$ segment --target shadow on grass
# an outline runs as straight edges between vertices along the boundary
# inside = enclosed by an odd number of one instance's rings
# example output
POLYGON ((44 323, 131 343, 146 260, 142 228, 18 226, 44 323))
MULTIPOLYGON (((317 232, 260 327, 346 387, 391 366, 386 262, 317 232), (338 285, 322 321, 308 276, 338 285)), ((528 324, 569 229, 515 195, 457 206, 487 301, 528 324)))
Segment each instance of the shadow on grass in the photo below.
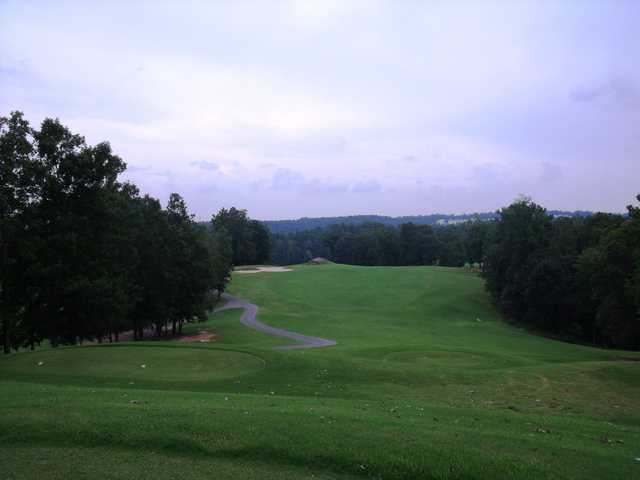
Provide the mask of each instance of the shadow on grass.
POLYGON ((94 434, 89 432, 47 432, 46 439, 40 431, 28 427, 20 429, 16 437, 3 439, 13 446, 89 448, 144 451, 171 456, 238 461, 248 461, 262 463, 267 465, 314 469, 337 475, 348 475, 366 478, 379 478, 403 480, 414 479, 450 479, 523 478, 536 478, 541 472, 534 472, 531 468, 523 469, 510 462, 500 463, 486 459, 480 464, 467 459, 463 462, 457 459, 454 453, 448 455, 437 450, 422 452, 423 457, 409 451, 392 453, 369 452, 366 458, 358 457, 358 453, 343 450, 322 454, 298 452, 292 449, 261 445, 232 448, 211 449, 191 440, 180 438, 153 439, 145 438, 144 442, 128 441, 115 433, 102 432, 94 434), (431 463, 424 455, 433 457, 431 463))

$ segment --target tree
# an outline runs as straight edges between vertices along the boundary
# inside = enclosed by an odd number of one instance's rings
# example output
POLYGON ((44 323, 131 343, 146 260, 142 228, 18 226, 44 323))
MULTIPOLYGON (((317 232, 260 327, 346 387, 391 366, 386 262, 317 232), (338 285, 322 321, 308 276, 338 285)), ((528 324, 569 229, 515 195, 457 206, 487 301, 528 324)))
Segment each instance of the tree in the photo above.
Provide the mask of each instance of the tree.
MULTIPOLYGON (((580 256, 577 263, 578 276, 583 295, 595 311, 595 316, 591 322, 594 342, 599 340, 610 345, 636 349, 640 347, 640 208, 629 205, 628 210, 628 218, 607 231, 601 238, 597 245, 584 251, 580 256)), ((636 198, 640 201, 640 195, 636 198)))
POLYGON ((32 131, 20 112, 12 112, 9 117, 0 117, 0 323, 2 327, 2 342, 4 354, 9 353, 11 345, 11 331, 15 324, 17 314, 16 269, 16 261, 18 245, 16 242, 24 229, 20 216, 37 193, 33 182, 34 164, 32 155, 33 149, 31 141, 32 131))
POLYGON ((529 198, 522 198, 501 210, 491 240, 491 245, 486 254, 483 275, 486 281, 487 288, 494 299, 506 313, 514 318, 521 318, 525 312, 526 306, 524 295, 530 264, 529 259, 534 252, 544 249, 548 246, 551 223, 551 217, 547 215, 544 208, 534 203, 529 198))
POLYGON ((269 262, 271 255, 271 249, 272 247, 270 234, 267 228, 262 222, 255 220, 250 220, 249 225, 249 237, 255 246, 255 264, 261 264, 269 262))
POLYGON ((248 218, 246 210, 240 210, 233 207, 228 210, 223 208, 217 214, 213 216, 211 221, 214 232, 218 229, 223 228, 227 231, 231 239, 234 265, 260 264, 268 261, 271 254, 271 240, 269 232, 263 223, 248 218))
POLYGON ((211 287, 212 275, 210 270, 212 263, 209 257, 210 252, 201 233, 197 228, 192 217, 188 212, 186 204, 180 195, 176 193, 171 193, 167 208, 170 237, 169 250, 170 266, 169 283, 170 281, 169 313, 172 324, 172 332, 175 336, 177 331, 181 331, 184 321, 202 314, 202 308, 205 294, 211 287))
POLYGON ((106 332, 108 321, 104 316, 104 308, 99 308, 93 313, 90 306, 104 306, 109 300, 109 293, 118 294, 109 284, 109 272, 99 267, 101 253, 98 249, 104 234, 105 224, 109 222, 109 197, 121 188, 116 177, 126 169, 125 163, 111 151, 110 145, 105 142, 92 147, 87 146, 83 137, 73 134, 57 120, 45 119, 39 131, 34 133, 37 156, 43 170, 41 196, 34 213, 40 220, 38 234, 44 240, 37 256, 41 259, 40 270, 36 274, 43 286, 45 334, 54 346, 60 343, 75 343, 78 338, 101 337, 106 332))
POLYGON ((145 328, 155 326, 156 334, 160 337, 165 320, 169 317, 170 285, 169 251, 171 243, 169 224, 167 212, 162 209, 159 200, 146 195, 135 199, 132 233, 132 241, 138 254, 138 266, 133 273, 133 306, 131 314, 135 340, 143 340, 145 328))
POLYGON ((216 290, 218 299, 225 290, 226 286, 230 279, 231 273, 233 267, 232 262, 232 253, 231 240, 230 236, 224 227, 220 227, 213 232, 211 236, 210 249, 210 253, 213 265, 213 286, 216 290))
MULTIPOLYGON (((106 142, 89 147, 82 136, 74 134, 57 120, 44 119, 39 130, 32 129, 19 112, 15 112, 8 118, 0 118, 0 320, 4 353, 48 339, 53 347, 62 344, 74 344, 83 340, 118 341, 120 332, 132 329, 136 340, 142 339, 146 328, 155 327, 157 335, 166 332, 167 322, 171 322, 174 334, 180 331, 184 322, 204 317, 213 289, 223 290, 231 268, 231 240, 222 228, 215 234, 195 223, 180 195, 172 193, 165 211, 156 199, 140 195, 135 185, 118 182, 118 176, 127 167, 106 142)), ((269 251, 268 234, 259 222, 252 223, 240 214, 242 228, 261 250, 263 256, 269 251)))
POLYGON ((490 238, 491 230, 496 223, 492 221, 483 221, 479 219, 475 219, 463 225, 464 231, 464 235, 463 240, 465 261, 471 264, 478 264, 482 265, 484 261, 490 238))

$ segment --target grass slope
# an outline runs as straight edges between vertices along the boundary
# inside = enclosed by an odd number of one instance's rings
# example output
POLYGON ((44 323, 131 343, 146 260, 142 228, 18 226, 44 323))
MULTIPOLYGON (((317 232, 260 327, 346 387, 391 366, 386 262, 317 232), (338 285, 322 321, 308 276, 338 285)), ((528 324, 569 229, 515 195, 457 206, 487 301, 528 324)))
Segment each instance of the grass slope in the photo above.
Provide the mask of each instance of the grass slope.
POLYGON ((190 331, 213 328, 219 337, 215 344, 186 344, 175 340, 58 349, 12 355, 0 360, 0 477, 5 478, 326 478, 635 478, 640 473, 640 355, 569 344, 535 336, 503 323, 489 304, 478 277, 459 269, 350 267, 333 265, 296 267, 294 272, 234 276, 232 292, 260 306, 259 319, 268 324, 339 341, 336 347, 285 351, 271 348, 289 342, 248 329, 239 323, 239 310, 214 314, 206 324, 187 325, 190 331))

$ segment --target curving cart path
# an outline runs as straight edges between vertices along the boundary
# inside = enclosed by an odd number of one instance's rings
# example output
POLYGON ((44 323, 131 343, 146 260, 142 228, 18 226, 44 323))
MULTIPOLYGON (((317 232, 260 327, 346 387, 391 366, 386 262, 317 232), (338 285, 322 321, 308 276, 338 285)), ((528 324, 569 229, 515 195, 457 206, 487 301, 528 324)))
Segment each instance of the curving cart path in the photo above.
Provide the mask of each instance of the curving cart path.
POLYGON ((225 305, 216 309, 215 312, 229 309, 242 308, 244 311, 240 320, 242 324, 254 329, 271 335, 283 337, 295 340, 301 342, 301 344, 287 345, 276 347, 278 349, 292 349, 319 348, 337 345, 336 341, 325 339, 318 337, 304 335, 283 329, 270 326, 256 320, 256 315, 258 310, 257 306, 243 299, 236 298, 229 294, 223 293, 222 297, 227 301, 225 305))

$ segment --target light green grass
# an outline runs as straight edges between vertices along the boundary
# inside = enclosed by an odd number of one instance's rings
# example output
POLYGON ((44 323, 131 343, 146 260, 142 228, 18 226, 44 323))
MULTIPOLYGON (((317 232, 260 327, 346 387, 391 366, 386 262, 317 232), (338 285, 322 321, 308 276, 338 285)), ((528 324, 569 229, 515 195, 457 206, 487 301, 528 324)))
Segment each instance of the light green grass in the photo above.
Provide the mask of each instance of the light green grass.
POLYGON ((350 267, 332 264, 296 267, 294 272, 234 276, 231 292, 260 306, 259 319, 272 325, 336 340, 338 345, 323 349, 282 351, 271 347, 291 343, 244 327, 239 322, 239 310, 214 314, 207 323, 186 325, 187 333, 214 328, 219 340, 211 344, 186 344, 176 341, 69 348, 19 354, 0 360, 0 473, 8 478, 423 478, 635 478, 640 471, 640 385, 640 354, 595 349, 534 336, 504 323, 490 305, 478 276, 459 269, 350 267))

